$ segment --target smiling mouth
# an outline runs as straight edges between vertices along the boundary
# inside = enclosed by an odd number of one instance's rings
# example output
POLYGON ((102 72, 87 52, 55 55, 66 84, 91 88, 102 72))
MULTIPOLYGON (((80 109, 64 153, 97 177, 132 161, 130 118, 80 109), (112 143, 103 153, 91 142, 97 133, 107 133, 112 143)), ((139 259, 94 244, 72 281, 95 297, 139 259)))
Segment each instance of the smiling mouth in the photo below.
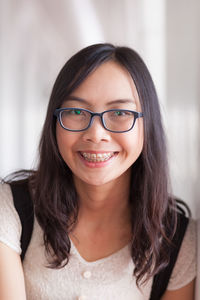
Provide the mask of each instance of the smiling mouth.
POLYGON ((89 162, 104 162, 108 160, 116 154, 118 152, 114 152, 98 153, 92 153, 84 152, 80 152, 81 156, 86 160, 89 162))

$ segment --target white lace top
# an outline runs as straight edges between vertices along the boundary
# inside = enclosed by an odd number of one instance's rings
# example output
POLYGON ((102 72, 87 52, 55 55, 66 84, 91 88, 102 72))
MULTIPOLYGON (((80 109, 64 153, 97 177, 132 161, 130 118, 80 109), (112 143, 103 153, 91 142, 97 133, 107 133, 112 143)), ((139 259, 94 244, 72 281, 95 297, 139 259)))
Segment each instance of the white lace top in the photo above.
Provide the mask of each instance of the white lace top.
MULTIPOLYGON (((150 280, 138 290, 135 280, 132 274, 134 267, 129 250, 129 245, 109 256, 94 262, 88 262, 82 258, 73 244, 71 242, 71 250, 69 263, 64 268, 58 269, 52 269, 45 267, 48 263, 45 254, 43 242, 43 233, 36 219, 35 222, 32 237, 23 264, 25 279, 27 299, 30 300, 84 300, 120 300, 124 299, 145 300, 149 299, 151 288, 152 280, 150 280)), ((177 261, 168 286, 169 291, 181 288, 194 279, 196 275, 196 245, 195 222, 191 220, 188 226, 179 254, 177 261)), ((4 243, 20 254, 21 250, 20 246, 21 224, 17 213, 14 207, 11 191, 9 186, 0 184, 0 242, 4 243)))
POLYGON ((200 300, 200 219, 198 219, 197 222, 197 274, 196 283, 195 288, 196 286, 195 300, 200 300))

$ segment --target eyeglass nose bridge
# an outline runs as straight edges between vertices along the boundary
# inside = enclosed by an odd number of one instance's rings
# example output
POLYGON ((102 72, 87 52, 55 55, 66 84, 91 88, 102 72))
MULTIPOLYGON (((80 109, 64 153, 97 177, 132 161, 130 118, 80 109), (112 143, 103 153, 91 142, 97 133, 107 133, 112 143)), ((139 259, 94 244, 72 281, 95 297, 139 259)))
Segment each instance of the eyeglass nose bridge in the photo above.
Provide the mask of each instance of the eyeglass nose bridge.
POLYGON ((91 127, 93 123, 94 119, 95 115, 96 116, 100 117, 101 123, 104 129, 107 129, 104 123, 103 116, 104 112, 98 113, 90 112, 90 117, 91 115, 89 124, 87 128, 87 129, 91 127))

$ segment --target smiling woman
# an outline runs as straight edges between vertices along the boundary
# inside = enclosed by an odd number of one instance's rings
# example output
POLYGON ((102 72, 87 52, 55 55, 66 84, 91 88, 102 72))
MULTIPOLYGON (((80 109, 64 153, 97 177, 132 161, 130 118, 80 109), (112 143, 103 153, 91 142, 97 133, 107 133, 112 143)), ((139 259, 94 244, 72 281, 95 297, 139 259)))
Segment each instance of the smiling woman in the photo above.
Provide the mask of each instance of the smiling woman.
MULTIPOLYGON (((72 171, 75 183, 78 184, 79 180, 86 182, 90 185, 101 185, 101 198, 103 194, 103 184, 108 183, 110 187, 115 185, 116 181, 123 180, 123 177, 127 177, 126 172, 130 173, 129 167, 136 161, 142 150, 143 144, 143 122, 142 117, 135 122, 140 113, 130 110, 134 108, 141 111, 141 107, 136 89, 128 71, 117 63, 112 61, 108 61, 100 66, 93 72, 69 95, 69 99, 62 104, 65 110, 61 107, 60 123, 57 123, 56 132, 58 146, 61 156, 72 171), (102 153, 107 160, 101 161, 97 161, 97 157, 102 153), (69 113, 69 109, 80 106, 79 110, 73 110, 73 114, 69 113), (60 124, 67 125, 64 131, 60 124), (73 129, 79 131, 74 135, 73 129), (112 153, 108 159, 107 153, 112 153), (109 107, 113 110, 104 110, 109 107), (80 101, 80 99, 88 99, 85 101, 80 101), (95 112, 95 113, 90 112, 88 108, 95 112), (95 117, 100 115, 100 118, 95 117)), ((126 199, 129 199, 129 192, 127 191, 126 199)))
POLYGON ((0 202, 0 265, 7 275, 0 277, 0 299, 24 299, 25 291, 27 299, 121 299, 153 300, 160 299, 171 300, 175 299, 188 300, 193 299, 193 289, 195 274, 195 225, 193 221, 186 218, 175 199, 169 194, 166 146, 157 96, 151 77, 145 64, 135 51, 126 47, 116 47, 110 44, 97 44, 88 47, 75 54, 64 66, 57 78, 52 91, 40 144, 40 159, 37 171, 19 172, 19 176, 25 176, 25 180, 11 180, 1 185, 0 202), (29 217, 34 212, 35 217, 32 235, 24 233, 29 217), (23 272, 19 257, 22 248, 24 257, 24 234, 30 240, 23 264, 23 272), (27 202, 24 206, 20 203, 14 206, 10 188, 10 184, 14 195, 18 195, 20 200, 27 202), (20 279, 15 279, 9 262, 11 258, 15 263, 16 273, 20 279), (27 186, 31 195, 30 211, 28 212, 28 199, 27 186), (21 222, 17 213, 22 213, 21 222), (15 292, 9 289, 11 283, 15 292), (15 286, 17 280, 19 289, 15 286))

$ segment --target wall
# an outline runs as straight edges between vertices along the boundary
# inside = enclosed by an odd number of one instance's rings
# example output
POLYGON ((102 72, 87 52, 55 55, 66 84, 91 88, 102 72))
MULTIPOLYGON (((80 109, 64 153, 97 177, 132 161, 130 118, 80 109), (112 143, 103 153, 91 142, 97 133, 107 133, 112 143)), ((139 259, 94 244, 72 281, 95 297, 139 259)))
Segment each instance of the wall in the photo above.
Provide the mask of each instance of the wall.
POLYGON ((169 142, 169 155, 173 189, 176 195, 185 200, 190 206, 195 216, 200 215, 199 187, 198 172, 200 166, 199 115, 199 40, 198 36, 200 15, 199 0, 188 1, 172 0, 122 0, 62 0, 58 1, 20 0, 0 0, 0 42, 1 46, 0 59, 0 162, 0 176, 4 176, 12 171, 22 168, 31 168, 37 166, 37 147, 52 86, 58 72, 66 60, 79 49, 92 43, 108 41, 120 45, 127 45, 136 49, 146 61, 155 82, 160 100, 163 117, 169 142))
POLYGON ((200 136, 199 132, 200 124, 200 69, 200 41, 199 37, 200 19, 200 2, 197 0, 193 0, 189 2, 185 0, 177 0, 175 1, 166 1, 166 100, 167 129, 170 148, 170 163, 174 190, 177 195, 189 203, 192 208, 193 216, 200 216, 200 187, 199 180, 200 158, 200 136))

